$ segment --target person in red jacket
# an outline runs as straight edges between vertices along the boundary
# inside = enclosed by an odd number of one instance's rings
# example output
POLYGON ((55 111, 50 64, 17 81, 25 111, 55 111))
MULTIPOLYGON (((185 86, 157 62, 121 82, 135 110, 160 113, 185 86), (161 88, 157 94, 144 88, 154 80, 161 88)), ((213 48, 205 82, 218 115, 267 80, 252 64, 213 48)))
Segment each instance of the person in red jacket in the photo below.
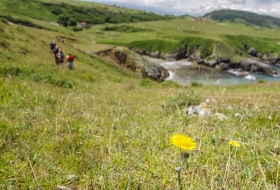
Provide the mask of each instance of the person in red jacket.
POLYGON ((72 70, 73 68, 74 60, 74 56, 70 53, 68 53, 67 60, 67 64, 69 69, 72 70))

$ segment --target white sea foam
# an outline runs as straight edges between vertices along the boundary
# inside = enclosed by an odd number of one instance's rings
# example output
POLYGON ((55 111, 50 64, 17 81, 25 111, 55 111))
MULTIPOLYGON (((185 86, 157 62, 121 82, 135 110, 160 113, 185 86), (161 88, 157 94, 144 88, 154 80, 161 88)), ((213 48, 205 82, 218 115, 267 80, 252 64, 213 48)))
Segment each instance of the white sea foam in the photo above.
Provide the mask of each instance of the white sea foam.
POLYGON ((251 80, 257 80, 257 78, 255 76, 251 75, 247 72, 244 71, 240 72, 236 70, 230 69, 231 70, 227 70, 227 72, 231 73, 237 76, 241 77, 244 73, 248 75, 244 76, 244 79, 251 80))
POLYGON ((168 71, 169 73, 169 77, 164 80, 172 80, 174 76, 174 73, 170 71, 168 71))
POLYGON ((252 75, 248 75, 244 77, 245 79, 252 80, 256 80, 258 79, 254 76, 252 75))
POLYGON ((242 73, 235 70, 231 69, 226 71, 230 73, 231 73, 237 76, 238 76, 242 73))

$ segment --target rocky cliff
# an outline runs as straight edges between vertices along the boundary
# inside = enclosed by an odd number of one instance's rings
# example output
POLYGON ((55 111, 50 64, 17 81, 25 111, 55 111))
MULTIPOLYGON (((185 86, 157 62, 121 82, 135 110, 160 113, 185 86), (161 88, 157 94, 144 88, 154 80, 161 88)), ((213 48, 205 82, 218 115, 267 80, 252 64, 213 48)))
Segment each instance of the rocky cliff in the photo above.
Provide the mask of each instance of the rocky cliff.
POLYGON ((96 53, 100 56, 108 56, 113 62, 115 64, 131 71, 138 74, 143 78, 149 78, 153 80, 159 82, 163 82, 168 76, 169 78, 169 72, 163 67, 158 64, 154 63, 150 61, 144 57, 131 51, 126 48, 114 48, 112 49, 107 50, 99 52, 96 53))
POLYGON ((220 58, 216 56, 216 49, 214 49, 212 55, 208 57, 201 57, 201 54, 198 48, 190 49, 184 48, 186 49, 181 49, 176 52, 170 53, 162 53, 158 51, 154 52, 147 50, 133 50, 136 54, 148 56, 154 58, 158 58, 163 59, 167 61, 175 61, 181 59, 188 59, 192 62, 196 62, 200 64, 222 70, 233 69, 237 69, 241 71, 245 71, 262 73, 268 75, 273 76, 278 74, 276 69, 271 65, 280 65, 280 59, 277 54, 269 53, 258 53, 256 49, 252 47, 247 50, 248 55, 239 61, 235 61, 228 58, 220 58))
MULTIPOLYGON (((131 71, 138 74, 144 78, 149 78, 155 81, 160 82, 164 81, 169 75, 168 71, 163 67, 156 63, 151 62, 148 58, 144 58, 147 56, 154 58, 159 58, 168 61, 174 61, 185 58, 192 62, 196 62, 199 64, 215 68, 221 70, 226 70, 230 69, 237 70, 241 73, 247 73, 242 71, 262 73, 267 75, 274 76, 278 75, 277 70, 271 65, 275 64, 275 65, 280 63, 280 58, 274 54, 259 54, 255 48, 251 48, 247 51, 249 56, 240 61, 234 61, 229 58, 218 58, 215 56, 217 52, 214 50, 213 54, 206 58, 202 58, 199 49, 180 49, 179 51, 171 53, 162 53, 158 51, 154 52, 147 50, 130 50, 126 48, 119 47, 111 49, 98 52, 96 53, 100 56, 106 56, 110 58, 113 62, 115 64, 131 71)), ((242 74, 239 76, 244 77, 248 74, 242 74)))

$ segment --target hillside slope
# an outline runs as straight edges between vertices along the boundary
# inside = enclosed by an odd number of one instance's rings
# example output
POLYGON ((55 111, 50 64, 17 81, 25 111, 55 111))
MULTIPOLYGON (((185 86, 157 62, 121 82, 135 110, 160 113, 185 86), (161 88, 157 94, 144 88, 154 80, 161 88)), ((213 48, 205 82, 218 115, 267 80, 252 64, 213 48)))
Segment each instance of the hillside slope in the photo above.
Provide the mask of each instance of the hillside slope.
POLYGON ((123 9, 119 7, 106 6, 101 4, 90 2, 81 2, 61 0, 57 1, 31 0, 21 1, 23 0, 1 0, 0 5, 1 15, 5 14, 8 15, 18 15, 25 16, 41 20, 56 21, 60 24, 64 26, 76 26, 78 22, 86 22, 88 27, 94 24, 111 23, 128 23, 159 20, 164 20, 171 19, 173 16, 164 16, 158 15, 154 13, 142 11, 123 9))
POLYGON ((269 28, 277 26, 278 27, 280 27, 280 19, 275 17, 269 16, 261 15, 254 13, 244 11, 232 10, 218 10, 220 11, 215 11, 205 14, 204 17, 209 17, 213 19, 214 20, 221 22, 229 21, 229 22, 245 24, 254 26, 265 27, 269 27, 269 28))
POLYGON ((134 51, 141 54, 172 61, 184 58, 188 58, 192 61, 200 62, 200 60, 213 61, 226 60, 236 65, 244 59, 258 58, 264 62, 275 64, 279 64, 280 46, 278 45, 280 37, 278 29, 259 28, 258 29, 244 25, 231 23, 204 22, 188 18, 179 18, 168 21, 157 21, 141 23, 122 24, 112 25, 99 25, 87 30, 80 32, 101 44, 112 44, 120 46, 125 46, 134 51), (255 49, 256 53, 253 57, 250 53, 249 49, 255 49))
MULTIPOLYGON (((0 56, 2 60, 1 68, 1 74, 9 76, 18 75, 24 78, 31 79, 35 81, 40 81, 48 83, 55 83, 55 85, 67 87, 73 87, 78 80, 81 80, 93 78, 100 80, 110 75, 118 77, 126 75, 132 77, 129 73, 109 64, 104 63, 96 58, 92 57, 86 52, 79 50, 79 44, 85 45, 89 43, 87 40, 76 34, 67 32, 68 34, 59 33, 54 30, 52 31, 19 25, 9 22, 5 19, 1 19, 1 29, 0 33, 1 37, 0 46, 1 52, 0 56), (51 40, 55 40, 65 53, 71 52, 76 56, 75 64, 78 69, 70 73, 66 70, 67 68, 65 64, 63 69, 54 66, 55 64, 53 55, 50 51, 49 44, 51 40), (103 74, 98 70, 106 70, 108 74, 103 74), (72 74, 77 73, 78 78, 73 79, 72 74)), ((108 46, 99 47, 102 48, 108 48, 108 46)), ((50 24, 49 27, 53 27, 50 24)))
MULTIPOLYGON (((116 36, 121 43, 121 33, 84 31, 79 33, 46 21, 38 20, 17 12, 13 18, 30 22, 43 28, 26 26, 0 19, 0 183, 0 189, 176 189, 178 177, 175 168, 179 166, 182 156, 180 148, 172 147, 168 139, 174 134, 187 134, 196 142, 196 149, 183 153, 189 157, 180 178, 183 188, 204 189, 275 189, 279 188, 279 163, 280 157, 279 138, 280 116, 279 105, 280 87, 279 83, 268 83, 263 81, 255 84, 232 86, 195 86, 185 87, 177 85, 170 81, 158 83, 142 78, 109 62, 105 58, 95 55, 96 51, 111 49, 112 45, 95 44, 95 36, 100 35, 99 40, 105 37, 112 41, 116 36), (66 66, 62 67, 57 66, 49 49, 49 40, 55 40, 65 53, 71 52, 75 57, 74 70, 68 70, 66 66), (201 117, 197 114, 188 116, 187 107, 201 105, 211 114, 206 117, 201 117), (228 144, 233 141, 235 146, 228 144)), ((140 40, 146 33, 151 40, 157 39, 169 41, 167 36, 184 35, 189 31, 177 30, 186 20, 173 22, 169 30, 165 22, 139 23, 139 24, 159 31, 149 33, 143 32, 132 35, 140 40)), ((188 25, 195 25, 201 33, 210 26, 188 20, 188 25)), ((222 32, 213 30, 218 25, 212 25, 212 34, 222 32)), ((210 39, 215 39, 219 35, 211 35, 210 39)), ((204 40, 209 34, 204 33, 204 40)), ((197 35, 197 33, 192 33, 188 36, 197 35)), ((226 30, 232 33, 232 28, 226 30)))

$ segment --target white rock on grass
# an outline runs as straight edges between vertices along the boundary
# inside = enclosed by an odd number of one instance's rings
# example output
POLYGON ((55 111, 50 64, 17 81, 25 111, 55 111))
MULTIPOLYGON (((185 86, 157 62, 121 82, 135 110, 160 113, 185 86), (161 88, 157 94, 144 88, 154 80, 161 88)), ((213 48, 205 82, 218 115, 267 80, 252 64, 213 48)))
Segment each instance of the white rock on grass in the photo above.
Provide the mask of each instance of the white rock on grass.
POLYGON ((203 101, 200 105, 196 106, 191 106, 187 108, 185 112, 186 114, 186 116, 191 115, 198 115, 199 117, 210 116, 211 114, 210 110, 208 108, 206 103, 204 102, 203 101))
POLYGON ((241 117, 241 114, 240 113, 236 113, 235 116, 236 117, 241 117))

